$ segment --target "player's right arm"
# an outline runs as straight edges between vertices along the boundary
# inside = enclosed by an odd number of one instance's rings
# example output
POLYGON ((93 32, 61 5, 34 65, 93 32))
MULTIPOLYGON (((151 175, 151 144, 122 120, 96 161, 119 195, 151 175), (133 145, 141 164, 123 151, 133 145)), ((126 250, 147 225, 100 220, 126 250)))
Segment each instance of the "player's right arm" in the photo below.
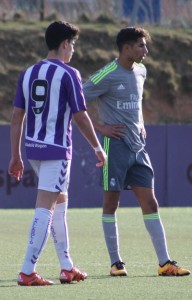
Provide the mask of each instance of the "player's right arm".
POLYGON ((20 108, 14 107, 12 117, 10 130, 11 148, 11 158, 9 164, 8 171, 9 175, 19 181, 22 177, 24 168, 22 159, 21 154, 21 140, 23 129, 23 125, 25 117, 25 110, 20 108))

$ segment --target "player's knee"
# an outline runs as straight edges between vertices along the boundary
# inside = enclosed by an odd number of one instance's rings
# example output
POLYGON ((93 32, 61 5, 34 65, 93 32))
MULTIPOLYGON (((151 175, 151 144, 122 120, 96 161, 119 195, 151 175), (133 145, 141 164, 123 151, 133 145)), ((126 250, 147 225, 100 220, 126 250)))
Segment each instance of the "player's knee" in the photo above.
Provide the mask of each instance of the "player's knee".
POLYGON ((151 197, 153 198, 149 199, 148 206, 151 212, 157 212, 159 207, 157 200, 155 197, 151 197))
POLYGON ((159 209, 158 203, 155 197, 153 197, 151 198, 145 199, 145 201, 141 202, 141 207, 143 214, 147 214, 154 213, 158 212, 158 207, 159 209))

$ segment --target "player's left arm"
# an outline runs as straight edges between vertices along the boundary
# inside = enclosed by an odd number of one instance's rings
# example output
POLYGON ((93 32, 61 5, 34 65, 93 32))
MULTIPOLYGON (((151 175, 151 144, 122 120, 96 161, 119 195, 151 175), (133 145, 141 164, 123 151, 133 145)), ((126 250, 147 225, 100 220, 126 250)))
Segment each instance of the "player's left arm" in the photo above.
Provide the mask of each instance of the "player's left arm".
POLYGON ((9 175, 19 181, 22 178, 24 167, 21 155, 21 141, 23 129, 23 125, 25 117, 25 110, 20 108, 14 107, 12 117, 10 130, 11 148, 11 158, 9 164, 8 171, 9 175))

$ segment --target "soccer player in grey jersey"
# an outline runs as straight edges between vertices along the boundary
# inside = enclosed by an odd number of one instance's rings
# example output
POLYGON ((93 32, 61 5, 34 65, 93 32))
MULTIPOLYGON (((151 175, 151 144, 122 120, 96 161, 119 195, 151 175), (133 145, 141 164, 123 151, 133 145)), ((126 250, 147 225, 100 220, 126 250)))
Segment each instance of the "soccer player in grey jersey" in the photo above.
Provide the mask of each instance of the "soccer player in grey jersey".
POLYGON ((99 161, 96 165, 100 167, 104 165, 106 160, 106 155, 101 146, 98 140, 87 112, 83 93, 80 73, 75 69, 67 65, 71 59, 74 51, 74 44, 79 32, 78 28, 68 23, 59 21, 51 23, 48 27, 45 34, 45 38, 48 49, 48 54, 47 58, 37 63, 21 73, 18 84, 17 92, 14 101, 14 107, 11 125, 11 158, 8 171, 10 175, 18 180, 22 178, 23 168, 20 146, 24 120, 26 117, 25 142, 27 157, 38 177, 38 189, 35 212, 31 227, 29 234, 29 240, 25 258, 18 280, 18 284, 26 286, 53 285, 52 281, 42 278, 36 271, 36 264, 49 236, 51 231, 54 243, 61 269, 59 278, 61 283, 68 283, 83 280, 87 277, 86 273, 81 271, 75 267, 69 253, 69 244, 67 223, 66 219, 68 194, 67 194, 69 182, 71 160, 72 158, 71 121, 73 116, 75 121, 81 132, 93 148, 99 161))
POLYGON ((131 188, 135 194, 141 207, 145 225, 148 231, 158 258, 159 263, 158 274, 166 276, 176 275, 179 276, 191 274, 189 270, 179 267, 176 262, 171 260, 168 253, 165 232, 160 217, 158 209, 158 204, 154 190, 154 174, 150 159, 145 149, 145 143, 146 133, 143 120, 142 107, 143 88, 146 77, 146 69, 142 62, 148 52, 146 43, 150 38, 149 32, 141 28, 128 27, 123 29, 118 33, 116 41, 119 52, 118 58, 108 64, 94 74, 90 78, 84 85, 84 93, 86 101, 90 102, 96 99, 99 112, 100 121, 93 117, 92 120, 95 128, 100 134, 108 159, 101 176, 101 181, 104 191, 103 213, 102 220, 105 239, 111 262, 110 274, 113 276, 126 276, 127 272, 119 252, 119 239, 116 215, 116 211, 119 204, 121 190, 131 188))

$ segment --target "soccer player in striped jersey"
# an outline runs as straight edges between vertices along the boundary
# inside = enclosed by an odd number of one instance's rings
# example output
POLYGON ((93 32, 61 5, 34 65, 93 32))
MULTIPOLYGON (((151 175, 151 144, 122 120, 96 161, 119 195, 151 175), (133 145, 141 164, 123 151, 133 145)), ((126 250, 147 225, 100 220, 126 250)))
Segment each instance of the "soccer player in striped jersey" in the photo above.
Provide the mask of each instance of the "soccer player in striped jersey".
POLYGON ((158 274, 166 276, 177 275, 175 276, 189 275, 190 271, 186 269, 179 267, 176 262, 171 260, 168 253, 165 233, 158 209, 158 204, 154 190, 154 174, 150 159, 145 149, 145 142, 146 134, 143 120, 142 107, 143 88, 146 77, 146 69, 142 62, 148 52, 146 41, 150 39, 149 33, 145 30, 141 28, 128 27, 123 29, 118 33, 116 41, 119 52, 118 58, 114 60, 90 77, 90 78, 84 85, 84 93, 86 101, 90 102, 97 98, 97 104, 100 120, 92 119, 95 129, 101 134, 103 143, 108 159, 106 164, 103 168, 101 182, 104 189, 104 197, 102 221, 105 239, 111 262, 110 274, 113 276, 126 276, 127 272, 119 252, 119 237, 117 223, 116 212, 120 199, 120 194, 122 190, 131 188, 135 194, 141 207, 146 228, 148 231, 158 258, 159 263, 158 274))
POLYGON ((67 65, 70 61, 73 54, 75 41, 78 37, 79 31, 76 27, 66 22, 57 21, 50 24, 47 29, 45 35, 45 39, 48 49, 48 57, 33 65, 20 74, 16 95, 14 101, 14 106, 11 124, 11 157, 8 170, 10 175, 20 181, 24 170, 20 147, 24 121, 26 118, 25 135, 25 144, 27 156, 32 166, 38 177, 38 191, 34 216, 29 234, 29 239, 26 254, 18 280, 18 284, 27 286, 34 285, 53 285, 52 281, 41 277, 36 271, 36 264, 46 244, 51 231, 61 270, 59 279, 61 283, 68 283, 83 280, 87 277, 86 273, 81 271, 75 267, 69 253, 69 244, 67 223, 66 219, 68 196, 68 190, 72 152, 72 142, 71 138, 72 124, 72 115, 80 130, 94 150, 99 162, 95 165, 99 167, 104 166, 106 159, 106 155, 97 138, 91 121, 86 111, 86 106, 82 89, 82 83, 79 71, 67 65))

